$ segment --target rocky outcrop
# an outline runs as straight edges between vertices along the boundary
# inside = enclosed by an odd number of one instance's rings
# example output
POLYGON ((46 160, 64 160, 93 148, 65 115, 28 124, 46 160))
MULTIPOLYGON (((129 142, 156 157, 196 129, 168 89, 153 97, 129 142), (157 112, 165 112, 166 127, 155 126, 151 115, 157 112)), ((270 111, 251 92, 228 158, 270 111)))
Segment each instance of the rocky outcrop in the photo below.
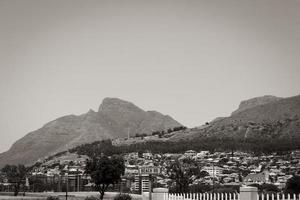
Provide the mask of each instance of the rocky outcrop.
POLYGON ((265 95, 267 96, 258 97, 247 100, 241 102, 237 110, 233 112, 232 111, 232 115, 234 115, 248 109, 253 108, 257 106, 263 105, 283 99, 283 98, 270 95, 265 95))

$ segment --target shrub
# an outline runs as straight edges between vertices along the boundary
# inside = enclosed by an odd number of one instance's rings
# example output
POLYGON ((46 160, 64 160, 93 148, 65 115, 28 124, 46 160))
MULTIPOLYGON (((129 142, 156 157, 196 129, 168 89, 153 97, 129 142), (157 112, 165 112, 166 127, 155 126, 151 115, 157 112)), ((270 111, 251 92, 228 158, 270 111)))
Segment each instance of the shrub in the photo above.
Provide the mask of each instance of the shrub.
POLYGON ((48 196, 46 200, 59 200, 59 197, 55 196, 48 196))
POLYGON ((84 199, 87 200, 98 200, 100 199, 94 196, 88 196, 84 199))
POLYGON ((117 195, 114 199, 115 200, 132 200, 132 197, 128 194, 121 194, 117 195))

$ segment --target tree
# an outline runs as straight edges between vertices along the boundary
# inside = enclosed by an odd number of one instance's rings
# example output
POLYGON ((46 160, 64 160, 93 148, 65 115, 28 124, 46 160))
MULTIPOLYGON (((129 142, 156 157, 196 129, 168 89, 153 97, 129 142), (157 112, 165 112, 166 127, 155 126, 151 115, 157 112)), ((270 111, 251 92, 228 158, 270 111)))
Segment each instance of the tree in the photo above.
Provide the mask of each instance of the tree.
POLYGON ((207 171, 201 171, 198 176, 200 177, 198 178, 203 178, 210 175, 209 174, 207 171))
POLYGON ((27 172, 27 168, 23 165, 17 165, 19 166, 11 165, 7 165, 1 170, 4 175, 5 175, 9 182, 14 184, 14 196, 17 196, 19 192, 20 188, 21 185, 25 183, 26 179, 27 172))
POLYGON ((38 177, 33 176, 29 178, 29 182, 33 189, 33 192, 43 192, 47 190, 45 189, 47 189, 45 184, 42 180, 37 178, 38 177))
POLYGON ((174 162, 170 163, 169 167, 168 165, 167 168, 167 173, 170 179, 174 182, 175 182, 176 192, 185 193, 187 193, 189 189, 189 184, 193 183, 192 178, 193 174, 191 170, 186 168, 182 167, 181 163, 177 160, 174 162))
POLYGON ((276 193, 280 192, 279 188, 275 185, 271 184, 263 183, 265 184, 262 184, 259 188, 262 192, 267 193, 276 193))
POLYGON ((294 176, 287 180, 286 187, 286 192, 291 193, 298 193, 300 190, 300 176, 295 176, 294 174, 294 176))
POLYGON ((87 161, 86 167, 85 169, 85 173, 91 176, 92 181, 95 185, 100 194, 100 199, 102 200, 105 192, 109 186, 109 185, 113 185, 117 183, 121 180, 121 176, 124 175, 125 169, 124 161, 122 157, 116 156, 110 157, 104 156, 100 156, 102 157, 94 158, 92 159, 87 161))

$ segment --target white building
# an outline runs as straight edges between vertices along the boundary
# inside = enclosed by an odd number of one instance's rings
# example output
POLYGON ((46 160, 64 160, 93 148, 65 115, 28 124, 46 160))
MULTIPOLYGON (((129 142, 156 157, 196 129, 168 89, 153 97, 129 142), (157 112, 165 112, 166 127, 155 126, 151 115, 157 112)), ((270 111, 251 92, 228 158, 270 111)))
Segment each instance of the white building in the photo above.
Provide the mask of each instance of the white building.
POLYGON ((208 172, 210 176, 217 176, 221 174, 222 174, 224 169, 220 167, 216 166, 209 166, 205 167, 201 170, 204 171, 208 172))
POLYGON ((193 150, 189 150, 187 151, 183 154, 187 157, 193 157, 197 155, 197 152, 193 150))

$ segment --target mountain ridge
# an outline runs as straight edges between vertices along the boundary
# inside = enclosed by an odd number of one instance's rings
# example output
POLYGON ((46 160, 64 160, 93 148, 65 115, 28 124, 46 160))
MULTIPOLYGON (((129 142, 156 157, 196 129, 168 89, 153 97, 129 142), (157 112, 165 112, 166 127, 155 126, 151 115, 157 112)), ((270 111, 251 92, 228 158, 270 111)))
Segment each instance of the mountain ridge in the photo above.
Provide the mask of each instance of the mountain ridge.
POLYGON ((248 137, 265 139, 286 138, 295 138, 300 139, 300 95, 291 97, 283 98, 277 101, 273 101, 265 104, 261 104, 234 114, 230 116, 222 118, 216 121, 214 121, 204 128, 200 129, 193 129, 187 134, 181 134, 179 133, 170 138, 170 140, 191 139, 198 137, 229 137, 242 139, 248 137))
POLYGON ((284 98, 280 97, 278 97, 271 95, 265 95, 263 96, 257 97, 241 101, 241 102, 237 110, 233 111, 231 115, 233 115, 243 111, 260 105, 264 105, 270 103, 275 102, 284 98))
POLYGON ((37 160, 46 156, 75 147, 79 145, 96 141, 121 137, 127 137, 129 133, 131 136, 137 133, 145 133, 149 134, 153 131, 164 130, 182 125, 172 118, 158 112, 150 113, 134 105, 133 103, 116 98, 105 98, 99 107, 98 112, 96 112, 90 109, 88 112, 80 115, 68 115, 58 118, 47 123, 40 128, 27 134, 22 138, 16 141, 9 150, 0 154, 0 166, 7 164, 16 164, 20 163, 25 164, 32 164, 37 160))
MULTIPOLYGON (((79 145, 93 142, 99 140, 112 139, 122 137, 126 137, 129 132, 131 136, 137 133, 149 133, 154 130, 165 130, 171 126, 179 126, 180 124, 169 116, 155 111, 144 111, 132 103, 114 98, 108 98, 99 107, 98 112, 91 110, 84 114, 78 116, 74 115, 63 116, 46 124, 41 128, 28 134, 26 138, 19 139, 8 152, 0 154, 0 165, 3 164, 3 158, 7 161, 12 162, 11 158, 21 161, 30 157, 33 151, 36 155, 35 159, 29 160, 32 164, 37 158, 74 148, 79 145), (37 149, 42 146, 35 143, 34 140, 36 134, 40 135, 40 141, 43 145, 39 152, 37 149), (49 132, 60 138, 58 141, 47 138, 49 132), (75 131, 71 134, 64 130, 68 128, 75 131), (101 135, 96 135, 92 135, 96 132, 101 132, 101 135), (19 145, 23 143, 27 145, 19 145)), ((229 142, 228 144, 233 145, 232 141, 228 141, 228 137, 249 145, 247 141, 252 145, 258 145, 259 141, 265 142, 270 141, 285 141, 284 145, 288 145, 292 141, 298 141, 300 138, 300 95, 292 97, 285 98, 271 97, 267 96, 267 101, 263 100, 266 96, 254 98, 241 102, 250 102, 250 104, 239 105, 240 110, 227 117, 223 117, 199 127, 167 133, 161 135, 153 136, 146 140, 140 138, 127 140, 118 144, 118 146, 144 143, 151 142, 162 142, 152 144, 158 145, 175 143, 177 145, 188 145, 190 140, 194 147, 197 142, 208 147, 205 143, 217 141, 218 142, 229 142)), ((298 143, 294 143, 292 147, 298 147, 298 143)))

